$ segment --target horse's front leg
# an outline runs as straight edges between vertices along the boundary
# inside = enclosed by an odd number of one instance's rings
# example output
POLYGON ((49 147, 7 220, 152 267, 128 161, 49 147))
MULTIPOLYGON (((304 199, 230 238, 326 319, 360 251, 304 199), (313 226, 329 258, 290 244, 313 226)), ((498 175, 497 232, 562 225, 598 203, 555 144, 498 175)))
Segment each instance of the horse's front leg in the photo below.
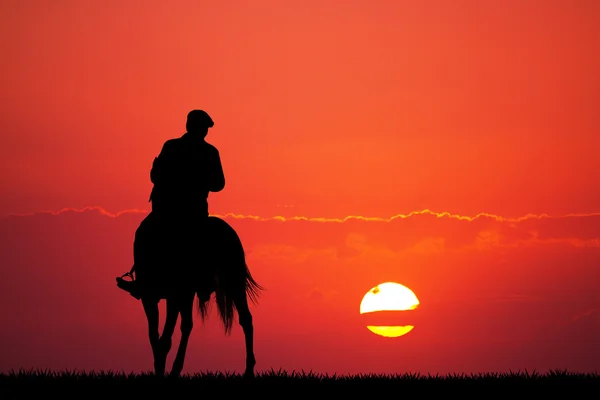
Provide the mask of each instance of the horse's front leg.
POLYGON ((256 362, 253 347, 253 325, 252 316, 250 312, 245 291, 245 289, 240 296, 235 298, 234 303, 238 313, 239 323, 244 331, 246 354, 246 366, 244 376, 250 378, 254 377, 254 369, 256 362))
POLYGON ((187 347, 193 326, 193 308, 195 292, 191 292, 181 297, 179 301, 181 302, 179 308, 181 316, 181 321, 180 325, 181 333, 180 343, 178 349, 171 372, 171 376, 179 376, 183 369, 187 347))
POLYGON ((179 311, 179 304, 176 298, 168 297, 166 300, 166 313, 165 324, 157 346, 157 355, 155 363, 160 367, 156 370, 161 372, 161 376, 164 376, 166 365, 166 360, 172 345, 172 337, 177 322, 179 311))
POLYGON ((160 358, 159 352, 159 332, 158 328, 159 324, 159 309, 158 307, 159 299, 144 297, 140 300, 142 300, 143 307, 145 312, 148 324, 148 333, 154 361, 155 373, 160 376, 164 375, 164 366, 161 372, 160 367, 157 363, 157 359, 160 358))

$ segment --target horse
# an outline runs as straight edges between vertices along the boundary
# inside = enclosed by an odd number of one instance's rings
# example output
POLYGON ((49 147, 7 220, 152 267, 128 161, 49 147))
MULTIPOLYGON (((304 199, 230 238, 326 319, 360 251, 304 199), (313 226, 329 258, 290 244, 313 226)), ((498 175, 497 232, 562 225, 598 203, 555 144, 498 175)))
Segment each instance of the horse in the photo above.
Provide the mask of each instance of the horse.
MULTIPOLYGON (((237 311, 239 322, 245 337, 246 362, 244 376, 253 378, 256 361, 253 347, 254 337, 252 316, 248 300, 257 305, 259 292, 265 289, 254 280, 247 265, 243 245, 236 231, 224 220, 214 216, 210 216, 203 222, 202 235, 189 235, 183 246, 179 245, 179 253, 174 252, 172 247, 163 253, 164 258, 148 256, 153 245, 134 245, 134 257, 139 259, 144 254, 152 260, 140 272, 135 264, 135 280, 132 272, 128 273, 134 281, 147 282, 135 297, 141 299, 148 324, 148 333, 154 360, 155 375, 161 377, 165 375, 167 356, 172 346, 172 338, 179 314, 181 317, 180 329, 181 335, 180 342, 170 375, 179 376, 183 369, 187 347, 193 326, 193 307, 196 296, 198 300, 197 310, 204 323, 213 292, 219 315, 227 336, 231 333, 234 311, 237 311), (158 305, 161 299, 166 300, 166 317, 162 335, 159 335, 159 316, 158 305), (167 264, 174 267, 175 272, 164 272, 167 264)), ((162 228, 159 224, 148 224, 148 229, 157 229, 162 228)), ((123 281, 122 277, 116 279, 119 286, 123 281)))

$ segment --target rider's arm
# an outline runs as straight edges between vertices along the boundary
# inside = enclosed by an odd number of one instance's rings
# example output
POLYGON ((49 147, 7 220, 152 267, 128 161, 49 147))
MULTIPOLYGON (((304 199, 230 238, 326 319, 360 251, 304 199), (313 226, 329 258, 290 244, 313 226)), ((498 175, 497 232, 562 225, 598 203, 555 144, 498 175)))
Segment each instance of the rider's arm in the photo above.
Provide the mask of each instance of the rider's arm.
POLYGON ((164 161, 166 157, 165 154, 169 152, 170 144, 170 140, 164 143, 161 151, 158 156, 154 159, 151 171, 150 172, 150 177, 153 184, 156 184, 161 181, 161 180, 165 174, 165 170, 164 161))
POLYGON ((160 172, 159 174, 160 168, 160 161, 158 157, 155 157, 153 162, 151 171, 150 172, 150 178, 153 184, 156 184, 158 180, 159 182, 160 180, 160 172))
POLYGON ((224 174, 218 150, 215 148, 213 148, 212 161, 210 165, 211 170, 208 175, 209 179, 208 186, 208 190, 212 192, 218 192, 222 190, 225 185, 225 181, 224 174))

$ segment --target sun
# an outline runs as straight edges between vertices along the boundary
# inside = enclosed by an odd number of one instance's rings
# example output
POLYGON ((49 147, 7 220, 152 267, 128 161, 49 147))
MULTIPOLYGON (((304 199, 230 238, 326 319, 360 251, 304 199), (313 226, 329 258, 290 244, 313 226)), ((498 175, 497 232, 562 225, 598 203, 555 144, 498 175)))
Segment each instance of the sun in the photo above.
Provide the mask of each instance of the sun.
POLYGON ((412 325, 407 325, 405 326, 366 326, 370 331, 380 336, 393 338, 402 336, 410 332, 415 327, 412 325))
MULTIPOLYGON (((382 311, 407 311, 416 309, 420 303, 417 297, 413 291, 405 286, 394 282, 386 282, 376 286, 368 291, 363 298, 360 305, 360 314, 382 311)), ((397 337, 405 335, 415 327, 409 324, 405 326, 366 326, 370 331, 381 336, 388 337, 397 337)))

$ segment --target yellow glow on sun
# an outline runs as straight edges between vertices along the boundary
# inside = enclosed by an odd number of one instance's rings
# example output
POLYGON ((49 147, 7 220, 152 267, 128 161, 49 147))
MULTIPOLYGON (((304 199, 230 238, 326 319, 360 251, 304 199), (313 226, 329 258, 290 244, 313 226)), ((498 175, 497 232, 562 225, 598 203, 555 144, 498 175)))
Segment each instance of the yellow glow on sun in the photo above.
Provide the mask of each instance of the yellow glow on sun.
POLYGON ((381 336, 394 338, 395 337, 399 337, 404 335, 410 332, 415 326, 410 325, 405 326, 366 326, 370 331, 381 336))
POLYGON ((379 311, 398 311, 413 310, 417 308, 420 303, 414 292, 405 286, 394 282, 386 282, 376 286, 367 292, 363 298, 360 305, 360 312, 361 314, 379 311))

